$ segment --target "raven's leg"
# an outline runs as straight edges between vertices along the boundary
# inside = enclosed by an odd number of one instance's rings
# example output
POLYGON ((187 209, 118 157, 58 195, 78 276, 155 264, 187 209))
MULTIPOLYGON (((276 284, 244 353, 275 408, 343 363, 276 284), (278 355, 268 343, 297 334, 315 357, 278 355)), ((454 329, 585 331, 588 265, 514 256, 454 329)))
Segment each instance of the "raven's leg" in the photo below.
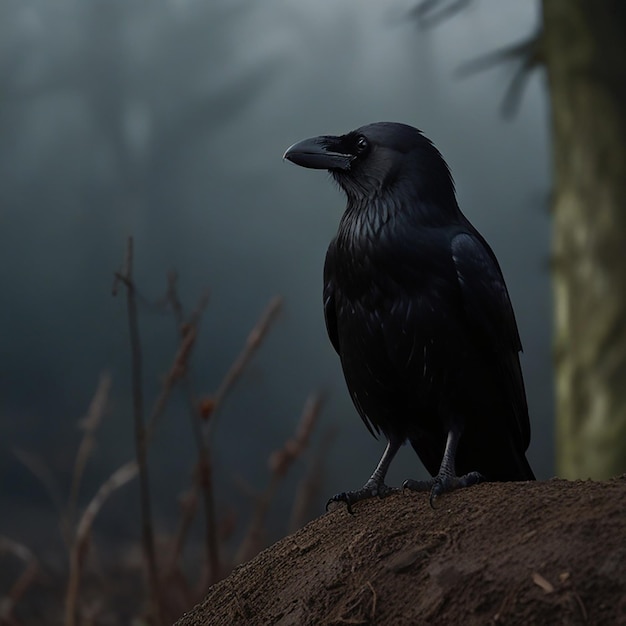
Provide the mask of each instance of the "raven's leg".
POLYGON ((401 441, 394 439, 390 439, 380 460, 372 475, 361 489, 355 491, 351 491, 339 493, 331 497, 326 504, 327 511, 331 502, 345 502, 349 513, 353 513, 351 505, 361 500, 377 497, 382 498, 400 491, 399 489, 390 487, 385 484, 384 480, 391 463, 402 443, 401 441))
POLYGON ((461 431, 456 429, 451 429, 448 433, 444 454, 437 477, 424 481, 419 481, 408 479, 403 483, 403 487, 416 491, 430 491, 430 503, 433 507, 435 498, 447 492, 473 485, 484 480, 483 476, 478 472, 471 472, 462 476, 456 476, 455 463, 456 452, 461 435, 461 431))

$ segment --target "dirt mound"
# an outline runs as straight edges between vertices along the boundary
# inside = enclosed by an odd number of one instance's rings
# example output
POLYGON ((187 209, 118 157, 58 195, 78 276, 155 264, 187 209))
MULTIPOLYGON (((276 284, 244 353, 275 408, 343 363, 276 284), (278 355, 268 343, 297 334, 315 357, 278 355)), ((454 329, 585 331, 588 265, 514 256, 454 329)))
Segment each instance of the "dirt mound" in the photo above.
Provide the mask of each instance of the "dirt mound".
POLYGON ((485 484, 443 496, 432 511, 425 495, 409 492, 381 500, 372 500, 356 505, 353 517, 342 506, 316 520, 294 534, 279 541, 211 588, 205 600, 180 620, 176 626, 352 624, 400 625, 477 624, 626 624, 626 476, 605 483, 556 480, 534 483, 485 484))

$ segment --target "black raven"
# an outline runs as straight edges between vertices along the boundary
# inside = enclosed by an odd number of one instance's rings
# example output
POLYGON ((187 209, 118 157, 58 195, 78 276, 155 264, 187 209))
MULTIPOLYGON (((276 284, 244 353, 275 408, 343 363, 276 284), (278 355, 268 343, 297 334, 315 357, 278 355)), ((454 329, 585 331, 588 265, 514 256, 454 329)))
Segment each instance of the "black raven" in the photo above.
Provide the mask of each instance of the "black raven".
POLYGON ((328 335, 340 358, 348 389, 355 407, 372 434, 382 432, 389 442, 374 473, 361 489, 337 494, 330 501, 354 502, 374 496, 383 497, 398 490, 385 485, 385 475, 398 448, 408 440, 433 478, 426 481, 405 480, 404 488, 430 491, 430 502, 442 493, 483 481, 534 480, 534 476, 525 456, 530 438, 529 417, 519 357, 521 345, 513 310, 500 268, 492 249, 459 209, 450 170, 437 148, 417 129, 400 123, 373 123, 341 136, 322 136, 298 142, 288 149, 283 158, 308 168, 327 169, 347 195, 347 206, 325 260, 323 302, 328 335))

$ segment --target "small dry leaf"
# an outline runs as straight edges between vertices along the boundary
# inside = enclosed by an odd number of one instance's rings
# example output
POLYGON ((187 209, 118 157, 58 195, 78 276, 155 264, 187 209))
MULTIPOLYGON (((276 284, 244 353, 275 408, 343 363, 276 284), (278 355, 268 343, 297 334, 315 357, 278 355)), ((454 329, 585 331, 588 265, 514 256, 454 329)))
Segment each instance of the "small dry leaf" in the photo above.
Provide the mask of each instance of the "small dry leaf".
POLYGON ((427 556, 427 552, 424 546, 420 546, 413 549, 401 551, 395 554, 384 563, 384 567, 392 572, 397 573, 403 572, 408 570, 420 559, 427 556))
POLYGON ((554 586, 544 577, 540 574, 535 571, 532 575, 532 579, 535 584, 543 589, 545 593, 549 594, 554 592, 555 590, 554 586))

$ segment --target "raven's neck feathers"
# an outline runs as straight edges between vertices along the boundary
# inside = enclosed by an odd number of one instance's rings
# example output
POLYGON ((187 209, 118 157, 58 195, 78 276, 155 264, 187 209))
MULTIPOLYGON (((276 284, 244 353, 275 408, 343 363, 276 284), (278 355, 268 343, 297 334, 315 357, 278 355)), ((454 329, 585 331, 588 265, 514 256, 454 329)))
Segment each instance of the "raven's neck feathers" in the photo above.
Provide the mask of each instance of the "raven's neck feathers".
POLYGON ((457 202, 451 178, 447 184, 420 184, 419 178, 404 179, 399 177, 381 184, 374 194, 370 186, 368 195, 363 194, 363 188, 340 183, 347 196, 347 206, 341 221, 340 230, 350 230, 354 236, 359 232, 373 238, 390 221, 403 223, 415 228, 445 226, 465 221, 457 202))
POLYGON ((332 171, 333 177, 347 195, 347 209, 343 219, 356 219, 363 224, 368 223, 375 230, 395 216, 399 216, 416 226, 422 225, 427 226, 447 225, 464 219, 458 207, 452 175, 443 157, 428 139, 422 136, 423 142, 409 153, 404 153, 400 159, 395 152, 381 150, 368 159, 366 165, 346 171, 332 171))

